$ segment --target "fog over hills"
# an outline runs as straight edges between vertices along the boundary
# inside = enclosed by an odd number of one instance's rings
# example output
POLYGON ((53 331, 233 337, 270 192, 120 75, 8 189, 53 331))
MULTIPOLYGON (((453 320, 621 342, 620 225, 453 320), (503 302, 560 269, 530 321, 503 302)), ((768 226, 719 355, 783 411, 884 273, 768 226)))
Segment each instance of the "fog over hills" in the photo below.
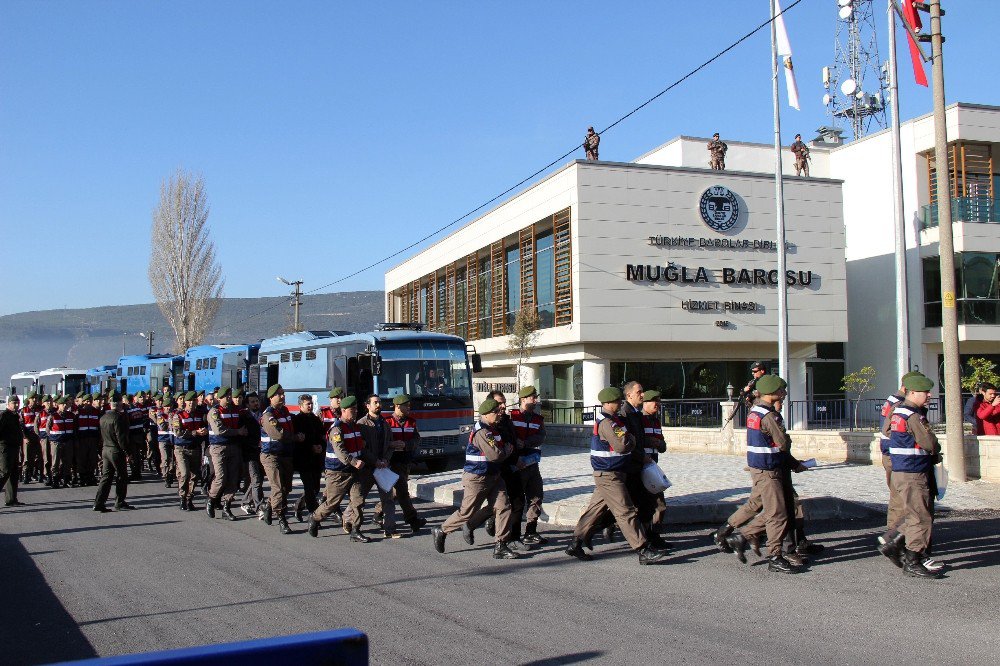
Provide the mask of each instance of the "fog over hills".
MULTIPOLYGON (((154 353, 173 352, 174 334, 155 303, 134 305, 24 312, 0 317, 0 386, 6 387, 11 373, 27 370, 37 370, 64 365, 85 369, 116 362, 122 354, 123 340, 127 355, 147 352, 147 341, 137 333, 151 330, 155 332, 154 353)), ((212 329, 204 343, 247 343, 291 331, 293 320, 289 297, 229 298, 223 300, 212 329)), ((300 316, 303 328, 314 330, 328 329, 366 331, 384 319, 384 294, 381 290, 303 295, 300 316)))

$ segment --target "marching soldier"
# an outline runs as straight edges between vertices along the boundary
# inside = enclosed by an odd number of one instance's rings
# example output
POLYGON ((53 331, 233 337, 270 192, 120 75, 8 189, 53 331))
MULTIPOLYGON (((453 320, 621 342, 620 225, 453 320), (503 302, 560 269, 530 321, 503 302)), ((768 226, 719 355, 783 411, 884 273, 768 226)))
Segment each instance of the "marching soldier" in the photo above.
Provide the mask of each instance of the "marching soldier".
POLYGON ((712 140, 707 144, 707 148, 710 154, 710 167, 714 170, 725 170, 725 158, 728 148, 727 143, 720 141, 720 135, 717 131, 713 136, 712 140))
POLYGON ((372 540, 361 532, 361 512, 352 510, 363 502, 358 483, 359 476, 375 465, 376 461, 366 449, 362 435, 356 423, 357 401, 356 396, 347 396, 340 401, 340 416, 335 420, 328 433, 325 457, 325 481, 324 500, 310 516, 308 530, 310 536, 317 537, 322 520, 334 513, 345 495, 350 494, 351 504, 343 523, 345 531, 349 533, 352 541, 366 543, 372 540), (352 524, 347 521, 356 512, 357 520, 352 524))
POLYGON ((36 424, 36 429, 39 434, 40 442, 40 447, 43 459, 43 468, 45 484, 51 487, 54 481, 52 475, 54 452, 54 446, 48 438, 48 421, 51 415, 55 413, 54 402, 51 395, 46 394, 42 399, 42 407, 37 415, 36 424))
POLYGON ((440 528, 433 528, 432 535, 435 549, 440 553, 445 553, 445 541, 447 534, 463 529, 484 503, 492 504, 496 517, 496 539, 493 555, 494 559, 516 559, 520 556, 509 548, 507 542, 510 537, 510 517, 511 511, 504 482, 500 474, 501 466, 513 452, 513 445, 504 441, 495 426, 502 412, 498 402, 488 397, 478 408, 479 420, 470 436, 466 451, 466 461, 462 478, 463 496, 461 507, 446 520, 440 528))
POLYGON ((157 406, 150 410, 150 422, 155 425, 156 439, 156 445, 159 451, 161 464, 159 471, 165 482, 165 487, 169 488, 176 479, 176 463, 174 454, 173 421, 172 416, 174 404, 172 398, 168 395, 157 394, 156 399, 157 406))
POLYGON ((22 482, 29 483, 32 479, 41 481, 43 477, 44 467, 41 443, 37 424, 42 408, 40 404, 38 393, 31 392, 27 395, 25 404, 20 413, 24 442, 24 461, 22 482))
POLYGON ((244 479, 247 488, 240 508, 248 515, 257 513, 258 508, 263 502, 263 483, 265 475, 261 461, 261 433, 260 419, 262 412, 260 405, 260 398, 256 392, 251 392, 246 395, 246 407, 241 413, 241 425, 247 428, 248 435, 243 440, 244 479))
POLYGON ((803 175, 809 177, 809 166, 808 162, 810 158, 810 151, 808 147, 801 139, 801 134, 796 134, 794 143, 791 145, 790 149, 794 156, 796 175, 799 176, 803 175))
POLYGON ((585 151, 586 160, 591 161, 598 161, 600 137, 591 125, 588 129, 583 143, 583 147, 585 151))
POLYGON ((574 531, 574 539, 566 554, 584 561, 592 560, 592 556, 586 553, 583 548, 584 541, 592 533, 604 509, 609 508, 630 546, 639 554, 639 564, 653 564, 664 559, 668 553, 652 546, 638 517, 638 512, 626 486, 626 471, 637 443, 619 413, 623 400, 623 394, 618 388, 608 387, 600 391, 598 398, 602 406, 602 412, 595 421, 591 445, 591 464, 594 471, 595 489, 589 504, 580 519, 574 531))
POLYGON ((293 465, 303 485, 303 494, 296 502, 294 512, 298 522, 304 522, 304 512, 313 513, 319 506, 318 498, 321 488, 321 479, 325 456, 325 429, 322 419, 313 412, 313 397, 304 393, 299 396, 299 411, 292 416, 295 432, 303 434, 305 438, 302 442, 296 443, 293 456, 293 465))
POLYGON ((100 452, 99 437, 101 412, 92 405, 92 397, 88 394, 82 397, 77 416, 78 429, 78 437, 75 452, 75 457, 81 485, 96 485, 95 473, 100 452))
POLYGON ((54 462, 52 471, 53 479, 52 488, 69 487, 71 479, 71 472, 74 462, 74 452, 76 436, 76 415, 68 408, 73 398, 63 395, 56 401, 57 411, 49 416, 48 423, 47 437, 55 450, 54 462))
POLYGON ((270 486, 270 496, 268 502, 258 514, 267 525, 271 525, 275 514, 278 516, 279 529, 283 535, 293 533, 286 520, 287 498, 292 489, 293 461, 294 443, 305 441, 305 435, 295 432, 291 416, 285 405, 285 393, 280 383, 268 387, 267 396, 270 403, 261 416, 261 462, 270 486))
POLYGON ((233 499, 239 487, 242 469, 240 445, 242 437, 246 436, 248 431, 239 424, 239 410, 231 404, 231 391, 227 386, 215 392, 216 401, 208 415, 209 429, 209 453, 214 473, 206 504, 206 512, 209 517, 215 518, 215 508, 221 508, 223 518, 227 520, 235 520, 231 507, 233 499))
POLYGON ((150 393, 144 395, 142 405, 146 412, 145 416, 146 430, 146 458, 145 462, 149 471, 153 473, 156 478, 163 478, 162 465, 163 461, 159 443, 159 429, 155 411, 163 409, 163 399, 161 395, 150 393))
POLYGON ((11 394, 7 399, 5 408, 0 414, 0 487, 3 487, 5 495, 5 506, 9 507, 24 505, 17 499, 17 493, 19 478, 19 464, 22 446, 25 439, 19 414, 20 400, 16 394, 11 394))
MULTIPOLYGON (((420 441, 420 435, 416 421, 411 415, 411 398, 407 393, 393 397, 394 412, 386 420, 391 432, 389 468, 399 476, 393 490, 396 502, 401 510, 403 520, 408 524, 414 533, 426 525, 426 519, 419 516, 413 505, 408 488, 408 481, 412 457, 420 441)), ((380 502, 375 508, 374 522, 381 526, 382 518, 382 510, 380 502)))
MULTIPOLYGON (((516 436, 516 456, 512 457, 512 466, 523 490, 525 504, 527 508, 525 527, 522 542, 531 545, 539 545, 547 543, 546 539, 537 533, 537 523, 541 514, 543 498, 543 481, 540 473, 541 447, 545 439, 544 419, 537 411, 539 401, 536 388, 531 385, 522 388, 518 394, 520 407, 510 411, 510 417, 516 436)), ((513 534, 520 534, 520 513, 512 515, 511 521, 519 526, 511 529, 513 534)))
POLYGON ((103 469, 95 500, 93 510, 100 513, 109 512, 105 505, 109 495, 113 476, 115 480, 116 495, 115 510, 131 510, 136 508, 126 502, 129 474, 127 459, 130 443, 129 421, 123 412, 120 393, 114 392, 109 397, 111 410, 103 415, 100 420, 101 438, 103 443, 102 460, 103 469))
POLYGON ((756 389, 760 395, 747 417, 747 462, 752 478, 751 504, 756 496, 761 506, 760 512, 747 524, 741 527, 739 532, 726 538, 726 542, 742 561, 750 539, 757 539, 766 530, 769 566, 770 571, 795 574, 798 570, 783 555, 782 551, 784 538, 789 529, 788 498, 791 489, 786 488, 785 468, 789 465, 789 453, 791 441, 780 415, 773 406, 785 397, 787 383, 775 375, 765 375, 756 381, 756 389))
POLYGON ((138 394, 131 398, 125 394, 125 411, 128 421, 129 439, 128 460, 131 472, 130 481, 137 481, 141 479, 142 468, 145 460, 146 437, 145 433, 147 417, 146 409, 142 404, 142 397, 138 394))
MULTIPOLYGON (((387 468, 392 451, 392 433, 390 427, 381 414, 381 399, 373 393, 365 400, 366 414, 357 421, 366 449, 375 460, 375 466, 358 480, 359 492, 362 501, 358 508, 363 507, 364 501, 373 486, 378 490, 379 499, 377 511, 382 514, 379 524, 382 528, 385 538, 399 538, 400 536, 395 530, 395 506, 391 488, 387 492, 377 485, 374 475, 375 469, 387 468)), ((356 516, 352 510, 350 522, 360 523, 364 520, 359 512, 356 516)))
MULTIPOLYGON (((647 462, 658 463, 658 454, 667 452, 660 419, 660 392, 655 390, 646 390, 642 396, 642 415, 644 424, 645 438, 644 452, 647 462)), ((653 511, 651 521, 647 528, 650 533, 658 533, 664 523, 666 508, 664 492, 652 496, 653 511)))
POLYGON ((891 480, 894 491, 899 499, 900 514, 896 528, 904 540, 901 548, 893 541, 887 541, 887 545, 897 547, 903 570, 909 575, 927 578, 939 578, 939 571, 932 571, 925 566, 926 551, 931 542, 933 519, 933 496, 930 478, 935 464, 940 461, 940 446, 923 412, 934 382, 918 372, 904 378, 905 398, 894 408, 890 425, 890 455, 892 467, 891 480))
POLYGON ((174 457, 181 511, 195 511, 193 500, 201 456, 199 439, 207 433, 207 427, 195 407, 196 395, 195 391, 189 391, 182 397, 184 405, 173 414, 171 430, 174 434, 174 457))
POLYGON ((320 416, 324 425, 324 439, 335 422, 339 417, 342 399, 346 396, 343 388, 335 387, 329 393, 329 405, 321 407, 320 416))
POLYGON ((899 390, 887 397, 881 409, 882 424, 879 434, 882 465, 884 469, 886 482, 889 492, 889 499, 887 507, 887 532, 877 538, 878 550, 894 561, 897 565, 901 564, 898 557, 902 537, 895 528, 898 521, 900 512, 899 497, 894 491, 891 479, 892 470, 891 457, 889 451, 891 444, 891 423, 894 410, 904 400, 906 393, 904 383, 909 376, 922 373, 908 372, 901 377, 899 390), (897 544, 890 544, 896 540, 897 544))

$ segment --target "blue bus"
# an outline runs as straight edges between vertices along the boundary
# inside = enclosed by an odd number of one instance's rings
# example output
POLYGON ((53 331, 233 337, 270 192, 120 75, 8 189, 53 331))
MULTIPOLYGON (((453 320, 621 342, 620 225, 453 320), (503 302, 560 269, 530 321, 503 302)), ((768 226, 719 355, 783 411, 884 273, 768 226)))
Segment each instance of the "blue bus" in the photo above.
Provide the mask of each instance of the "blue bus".
POLYGON ((140 391, 159 393, 164 386, 173 389, 176 384, 176 377, 182 366, 184 357, 170 354, 144 354, 123 356, 119 358, 117 369, 118 390, 124 393, 133 394, 140 391))
POLYGON ((260 343, 246 344, 203 345, 189 348, 183 358, 183 390, 208 391, 218 387, 242 388, 248 384, 250 367, 257 362, 257 356, 260 343))
POLYGON ((104 365, 86 370, 86 386, 85 390, 92 395, 103 394, 107 393, 113 389, 117 388, 117 377, 118 365, 104 365))
POLYGON ((257 363, 251 367, 250 387, 262 392, 269 386, 279 382, 284 388, 288 407, 296 410, 299 395, 306 393, 314 396, 314 409, 328 403, 327 394, 332 387, 340 387, 362 401, 373 392, 381 397, 386 414, 392 411, 392 397, 405 393, 412 397, 412 411, 421 433, 421 445, 414 460, 427 462, 430 468, 442 469, 462 459, 469 431, 475 422, 471 375, 481 369, 480 357, 461 337, 422 331, 422 324, 380 324, 374 332, 358 333, 325 330, 300 332, 266 339, 261 342, 257 363))

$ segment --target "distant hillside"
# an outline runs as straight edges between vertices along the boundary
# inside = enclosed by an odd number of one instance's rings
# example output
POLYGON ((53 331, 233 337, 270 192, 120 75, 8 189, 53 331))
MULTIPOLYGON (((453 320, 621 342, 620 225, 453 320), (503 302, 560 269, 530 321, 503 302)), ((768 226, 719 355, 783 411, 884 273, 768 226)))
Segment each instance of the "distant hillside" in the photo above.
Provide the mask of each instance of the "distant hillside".
MULTIPOLYGON (((127 355, 147 352, 147 341, 137 335, 139 331, 155 331, 154 352, 161 353, 171 352, 176 338, 155 303, 134 305, 24 312, 0 317, 0 386, 5 387, 11 374, 25 370, 35 370, 64 365, 84 369, 116 362, 122 352, 123 339, 127 355)), ((288 297, 224 299, 212 330, 205 340, 206 344, 252 342, 291 330, 293 319, 288 297), (251 315, 265 310, 263 314, 247 319, 251 315)), ((303 296, 300 314, 303 328, 315 330, 327 329, 365 331, 384 319, 384 293, 380 291, 361 291, 303 296)))

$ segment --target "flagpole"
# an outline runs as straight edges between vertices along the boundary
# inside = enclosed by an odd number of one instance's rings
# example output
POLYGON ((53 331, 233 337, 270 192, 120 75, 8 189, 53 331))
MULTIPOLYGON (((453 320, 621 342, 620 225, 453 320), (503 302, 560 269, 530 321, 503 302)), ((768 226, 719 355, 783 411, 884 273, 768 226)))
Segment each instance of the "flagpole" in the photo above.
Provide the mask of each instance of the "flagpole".
POLYGON ((889 65, 891 110, 892 164, 895 247, 895 271, 896 321, 897 325, 896 334, 897 377, 909 372, 910 362, 906 260, 904 208, 903 202, 901 160, 901 151, 896 50, 896 23, 894 13, 893 0, 887 0, 887 9, 889 28, 889 65))
MULTIPOLYGON (((770 8, 772 20, 770 26, 771 36, 772 92, 773 101, 775 168, 775 197, 778 255, 778 351, 779 375, 788 381, 789 377, 787 302, 786 265, 786 249, 783 207, 783 186, 780 121, 777 43, 775 15, 775 0, 770 0, 770 8)), ((783 410, 786 416, 790 413, 787 404, 783 404, 783 410)))

